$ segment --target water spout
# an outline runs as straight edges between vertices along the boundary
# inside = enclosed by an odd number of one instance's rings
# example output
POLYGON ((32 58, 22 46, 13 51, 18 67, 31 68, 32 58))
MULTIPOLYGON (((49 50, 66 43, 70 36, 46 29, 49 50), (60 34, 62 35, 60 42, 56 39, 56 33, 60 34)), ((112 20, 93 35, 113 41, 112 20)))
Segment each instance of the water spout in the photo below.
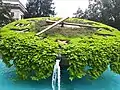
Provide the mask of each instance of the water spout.
POLYGON ((60 90, 60 68, 59 64, 61 60, 60 57, 62 56, 58 56, 57 60, 56 58, 56 63, 54 67, 52 79, 52 89, 55 90, 56 90, 56 84, 58 88, 57 90, 60 90))

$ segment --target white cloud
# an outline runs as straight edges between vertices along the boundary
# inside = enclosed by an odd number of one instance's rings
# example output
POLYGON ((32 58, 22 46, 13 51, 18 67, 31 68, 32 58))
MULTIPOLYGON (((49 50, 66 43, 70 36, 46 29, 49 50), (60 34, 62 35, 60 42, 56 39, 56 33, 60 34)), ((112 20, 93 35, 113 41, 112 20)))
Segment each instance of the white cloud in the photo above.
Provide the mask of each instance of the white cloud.
MULTIPOLYGON (((55 10, 57 14, 56 16, 63 17, 69 16, 69 17, 73 16, 73 12, 74 14, 78 8, 79 7, 84 10, 87 8, 89 3, 88 4, 88 0, 54 0, 53 2, 56 4, 54 6, 57 8, 55 10)), ((24 6, 27 0, 19 0, 24 4, 24 6)))

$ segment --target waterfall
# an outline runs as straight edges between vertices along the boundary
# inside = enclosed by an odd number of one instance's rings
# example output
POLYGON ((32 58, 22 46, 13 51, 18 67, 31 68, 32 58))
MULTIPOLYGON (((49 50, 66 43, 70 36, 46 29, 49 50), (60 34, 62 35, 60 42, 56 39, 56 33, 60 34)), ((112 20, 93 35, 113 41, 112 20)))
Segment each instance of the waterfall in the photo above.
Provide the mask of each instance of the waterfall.
POLYGON ((59 58, 58 60, 57 58, 56 63, 54 67, 52 79, 52 89, 55 90, 56 90, 56 84, 58 86, 58 90, 60 90, 60 68, 59 64, 61 60, 59 58), (58 80, 58 81, 57 82, 57 80, 58 80))

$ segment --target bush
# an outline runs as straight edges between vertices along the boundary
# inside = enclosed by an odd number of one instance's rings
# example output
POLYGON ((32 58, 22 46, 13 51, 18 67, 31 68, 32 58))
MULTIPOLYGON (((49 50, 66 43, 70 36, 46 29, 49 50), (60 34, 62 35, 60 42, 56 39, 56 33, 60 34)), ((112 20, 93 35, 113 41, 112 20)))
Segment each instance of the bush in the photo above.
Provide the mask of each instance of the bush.
MULTIPOLYGON (((99 23, 82 19, 72 18, 66 20, 66 22, 79 23, 92 25, 94 27, 90 28, 82 28, 82 27, 78 29, 57 27, 52 29, 44 34, 37 36, 35 34, 46 27, 47 27, 47 23, 43 23, 48 17, 44 18, 34 18, 16 21, 7 25, 0 30, 0 53, 2 54, 3 62, 9 67, 13 66, 16 68, 16 72, 19 78, 24 79, 29 79, 36 80, 45 79, 51 76, 55 62, 56 56, 59 52, 59 46, 61 46, 61 54, 65 56, 69 64, 68 70, 70 75, 71 80, 75 78, 81 78, 86 75, 90 75, 93 79, 97 79, 110 65, 111 70, 116 73, 120 74, 120 43, 120 32, 116 29, 106 25, 99 23), (65 44, 60 43, 55 41, 62 40, 69 41, 69 43, 65 44), (26 29, 30 32, 15 32, 17 31, 26 30, 26 29), (58 29, 62 31, 63 32, 55 31, 58 30, 58 29), (74 32, 73 30, 78 30, 74 32)), ((50 18, 48 19, 54 20, 58 20, 61 18, 50 18)))

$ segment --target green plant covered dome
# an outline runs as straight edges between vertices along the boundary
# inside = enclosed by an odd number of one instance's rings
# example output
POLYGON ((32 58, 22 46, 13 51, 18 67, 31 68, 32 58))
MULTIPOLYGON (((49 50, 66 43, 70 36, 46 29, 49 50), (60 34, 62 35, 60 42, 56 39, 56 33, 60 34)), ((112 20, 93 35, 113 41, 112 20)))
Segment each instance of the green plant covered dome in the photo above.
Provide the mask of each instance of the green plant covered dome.
POLYGON ((57 21, 61 18, 55 18, 45 17, 43 18, 37 18, 25 19, 17 21, 14 22, 7 25, 0 30, 0 52, 2 56, 3 62, 9 67, 14 66, 16 69, 17 76, 22 79, 29 79, 36 80, 45 79, 51 76, 55 62, 56 56, 59 52, 60 53, 65 56, 65 60, 69 63, 68 68, 69 75, 71 80, 75 78, 81 78, 86 75, 90 75, 93 79, 97 79, 108 67, 109 66, 112 71, 118 74, 120 74, 120 32, 116 29, 106 25, 99 23, 82 19, 74 18, 69 18, 64 22, 81 24, 84 26, 78 27, 69 27, 65 26, 63 27, 57 26, 53 28, 38 36, 36 36, 36 33, 44 29, 49 25, 46 21, 47 19, 55 21, 57 21), (59 43, 58 40, 68 41, 66 42, 68 43, 59 43), (61 47, 59 51, 59 49, 60 45, 61 47))

